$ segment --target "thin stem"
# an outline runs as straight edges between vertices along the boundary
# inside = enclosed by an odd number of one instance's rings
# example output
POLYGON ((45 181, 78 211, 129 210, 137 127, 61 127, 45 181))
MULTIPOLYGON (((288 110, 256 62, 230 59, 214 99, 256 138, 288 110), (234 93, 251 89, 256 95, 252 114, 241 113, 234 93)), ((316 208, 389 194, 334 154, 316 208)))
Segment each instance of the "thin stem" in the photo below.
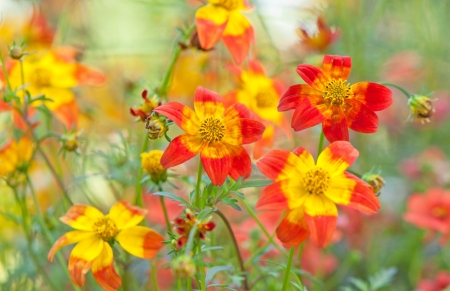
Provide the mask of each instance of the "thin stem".
POLYGON ((177 291, 182 291, 182 288, 181 290, 182 286, 182 281, 183 280, 179 279, 177 281, 177 291))
POLYGON ((245 207, 247 211, 250 215, 257 223, 258 225, 272 245, 274 245, 282 254, 286 256, 287 255, 284 249, 283 249, 277 244, 273 238, 266 229, 259 219, 256 214, 253 210, 247 203, 245 200, 238 197, 238 198, 240 201, 245 207))
POLYGON ((164 198, 163 196, 159 196, 160 201, 162 209, 163 209, 164 216, 168 232, 170 232, 172 231, 172 227, 169 219, 167 209, 165 203, 164 198))
POLYGON ((405 89, 395 84, 387 82, 379 82, 379 84, 387 86, 393 87, 399 90, 409 99, 411 96, 405 89))
POLYGON ((322 151, 324 139, 324 133, 322 129, 321 132, 319 140, 318 148, 317 153, 317 157, 319 156, 322 151))
POLYGON ((195 205, 199 207, 201 207, 200 189, 201 180, 202 174, 203 166, 201 162, 201 159, 199 159, 199 162, 197 176, 195 192, 195 205))
POLYGON ((201 243, 199 242, 197 246, 197 250, 198 254, 200 257, 202 262, 202 266, 199 267, 200 273, 201 290, 204 291, 206 291, 206 283, 205 278, 206 274, 205 272, 205 268, 203 264, 203 258, 201 248, 201 243))
MULTIPOLYGON (((143 174, 143 170, 144 170, 142 166, 140 166, 135 184, 135 205, 141 207, 143 207, 142 190, 142 184, 141 182, 143 174)), ((147 149, 149 141, 149 138, 146 136, 145 135, 143 145, 142 143, 141 153, 145 152, 147 149)))
POLYGON ((157 280, 156 267, 154 263, 154 261, 151 266, 152 268, 152 279, 153 287, 154 291, 158 291, 159 290, 157 280))
POLYGON ((292 264, 294 253, 295 248, 293 246, 290 250, 289 256, 287 264, 285 271, 285 273, 282 288, 281 290, 284 291, 286 291, 288 285, 290 274, 290 272, 292 264))
POLYGON ((249 290, 248 284, 248 280, 245 268, 242 257, 240 253, 238 244, 233 231, 229 222, 226 217, 220 210, 216 210, 215 213, 221 218, 225 225, 232 239, 235 250, 236 256, 238 260, 240 268, 244 278, 243 284, 244 286, 244 290, 249 290))
POLYGON ((2 68, 4 77, 6 81, 7 85, 8 86, 10 90, 12 90, 11 87, 8 74, 6 68, 6 64, 3 57, 3 55, 0 51, 0 59, 2 63, 2 68))
POLYGON ((346 169, 346 172, 348 172, 358 177, 358 178, 362 178, 362 175, 352 170, 348 169, 346 169))

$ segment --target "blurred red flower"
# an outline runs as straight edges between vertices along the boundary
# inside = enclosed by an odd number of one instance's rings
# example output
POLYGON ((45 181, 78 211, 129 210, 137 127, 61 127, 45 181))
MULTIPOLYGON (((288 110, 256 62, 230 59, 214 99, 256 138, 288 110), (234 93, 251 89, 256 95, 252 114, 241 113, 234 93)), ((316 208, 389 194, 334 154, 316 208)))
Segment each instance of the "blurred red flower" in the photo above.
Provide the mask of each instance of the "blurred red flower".
POLYGON ((450 273, 446 271, 440 271, 434 280, 427 279, 419 281, 417 288, 420 291, 440 291, 447 290, 446 288, 450 286, 450 273))

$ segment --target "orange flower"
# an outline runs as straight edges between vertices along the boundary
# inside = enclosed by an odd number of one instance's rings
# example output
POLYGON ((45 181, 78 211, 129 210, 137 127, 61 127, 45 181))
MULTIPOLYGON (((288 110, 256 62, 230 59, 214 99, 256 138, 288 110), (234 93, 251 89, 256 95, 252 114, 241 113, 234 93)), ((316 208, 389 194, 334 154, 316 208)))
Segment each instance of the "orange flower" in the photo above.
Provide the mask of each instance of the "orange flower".
POLYGON ((278 106, 278 111, 284 111, 295 109, 291 124, 295 131, 299 131, 321 123, 325 136, 330 142, 349 139, 348 127, 356 131, 366 133, 372 133, 377 131, 378 123, 378 118, 374 111, 382 110, 390 106, 392 102, 392 92, 384 86, 369 82, 361 82, 351 85, 346 82, 351 70, 351 57, 326 55, 323 60, 323 70, 308 64, 302 64, 297 67, 297 72, 307 84, 300 84, 292 86, 284 93, 278 106))
POLYGON ((329 28, 322 17, 318 17, 317 22, 317 31, 315 34, 309 33, 302 27, 298 28, 296 32, 303 42, 308 48, 312 50, 316 50, 321 52, 324 51, 333 43, 339 38, 340 34, 339 32, 332 28, 329 28))
POLYGON ((237 64, 241 64, 244 59, 248 54, 250 48, 250 44, 254 41, 254 34, 252 26, 246 18, 242 15, 240 11, 252 8, 245 0, 208 0, 208 4, 198 9, 196 13, 196 24, 201 47, 206 50, 212 48, 221 38, 232 55, 237 64))
POLYGON ((275 183, 265 188, 256 206, 259 209, 288 210, 287 214, 276 230, 277 236, 286 248, 297 246, 309 236, 318 247, 324 247, 328 245, 336 227, 338 211, 335 204, 346 205, 367 214, 373 214, 377 212, 380 206, 379 201, 368 184, 355 176, 345 171, 356 159, 359 153, 348 141, 338 141, 325 148, 318 158, 316 165, 310 153, 301 147, 296 149, 292 153, 284 150, 272 150, 257 162, 258 169, 275 183))
POLYGON ((250 119, 250 113, 244 105, 237 103, 225 110, 222 97, 218 94, 199 86, 195 93, 194 110, 178 102, 170 102, 158 107, 154 111, 172 120, 186 132, 172 140, 161 158, 161 165, 165 168, 176 166, 192 158, 199 153, 204 169, 214 185, 222 185, 229 174, 235 180, 242 176, 246 179, 251 173, 251 161, 249 155, 241 145, 252 143, 260 139, 264 131, 264 127, 260 122, 250 119))
POLYGON ((22 137, 19 141, 13 140, 6 143, 0 150, 0 177, 3 177, 16 171, 27 167, 33 153, 33 148, 32 143, 27 137, 22 137))
POLYGON ((110 210, 109 215, 104 215, 94 207, 83 205, 73 205, 60 220, 76 229, 65 234, 56 241, 48 255, 48 260, 52 261, 55 254, 59 249, 69 244, 78 243, 72 250, 68 263, 69 273, 73 282, 78 286, 83 286, 85 281, 85 275, 91 267, 95 278, 101 287, 108 291, 117 290, 121 285, 121 279, 115 270, 114 265, 112 245, 116 240, 128 253, 141 258, 150 259, 154 257, 162 246, 163 237, 151 229, 138 225, 144 218, 147 211, 141 208, 135 207, 125 201, 118 201, 110 210))

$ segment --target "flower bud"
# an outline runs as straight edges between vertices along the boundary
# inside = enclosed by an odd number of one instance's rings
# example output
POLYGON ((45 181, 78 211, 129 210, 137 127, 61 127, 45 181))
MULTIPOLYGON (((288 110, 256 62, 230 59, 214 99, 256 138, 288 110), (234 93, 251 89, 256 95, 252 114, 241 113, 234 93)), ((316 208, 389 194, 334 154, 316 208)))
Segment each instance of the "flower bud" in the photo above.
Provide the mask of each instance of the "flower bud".
POLYGON ((152 181, 155 183, 163 182, 167 180, 167 169, 163 168, 160 162, 160 160, 163 154, 163 151, 157 150, 153 150, 149 152, 141 154, 141 163, 143 168, 150 176, 152 181))
POLYGON ((379 195, 381 190, 384 186, 385 184, 385 180, 378 174, 367 173, 362 176, 362 179, 366 182, 372 187, 374 194, 378 196, 379 195))
POLYGON ((24 50, 19 46, 13 45, 15 46, 10 47, 9 52, 10 57, 14 59, 19 60, 24 56, 24 50))
POLYGON ((148 137, 153 140, 158 139, 164 136, 168 129, 165 122, 160 119, 156 117, 147 117, 145 126, 148 131, 148 137))
POLYGON ((184 255, 182 255, 174 259, 172 263, 172 270, 175 277, 181 278, 185 278, 187 279, 195 275, 196 267, 190 256, 184 255))
POLYGON ((410 106, 412 116, 418 119, 423 123, 425 121, 429 122, 432 115, 434 111, 434 109, 432 105, 432 101, 429 97, 420 95, 414 95, 409 98, 408 103, 409 108, 410 106))
POLYGON ((76 151, 79 145, 79 143, 78 139, 81 133, 82 132, 76 132, 78 133, 72 132, 71 133, 67 133, 62 135, 61 137, 61 141, 63 149, 64 150, 70 152, 76 151))

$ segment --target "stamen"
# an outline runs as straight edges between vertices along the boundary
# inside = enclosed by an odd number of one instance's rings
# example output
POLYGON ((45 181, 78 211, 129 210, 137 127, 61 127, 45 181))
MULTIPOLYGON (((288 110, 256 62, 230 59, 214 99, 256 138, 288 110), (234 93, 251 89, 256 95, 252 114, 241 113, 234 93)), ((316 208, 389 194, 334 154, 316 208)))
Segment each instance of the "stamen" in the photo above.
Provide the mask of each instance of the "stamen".
POLYGON ((326 102, 335 105, 343 105, 345 100, 346 99, 353 95, 353 93, 351 89, 350 84, 345 81, 347 80, 337 79, 333 79, 326 85, 326 89, 323 96, 326 102))
POLYGON ((207 117, 207 118, 203 120, 200 126, 200 133, 204 141, 208 142, 209 143, 220 141, 224 136, 226 127, 225 126, 221 120, 211 117, 207 117))
POLYGON ((323 194, 328 189, 330 181, 330 176, 328 171, 322 169, 322 168, 317 167, 307 172, 303 179, 303 181, 306 191, 310 194, 318 195, 323 194))
POLYGON ((117 228, 114 222, 108 217, 102 217, 95 222, 94 225, 93 229, 97 236, 106 241, 110 240, 116 236, 118 232, 117 228))

